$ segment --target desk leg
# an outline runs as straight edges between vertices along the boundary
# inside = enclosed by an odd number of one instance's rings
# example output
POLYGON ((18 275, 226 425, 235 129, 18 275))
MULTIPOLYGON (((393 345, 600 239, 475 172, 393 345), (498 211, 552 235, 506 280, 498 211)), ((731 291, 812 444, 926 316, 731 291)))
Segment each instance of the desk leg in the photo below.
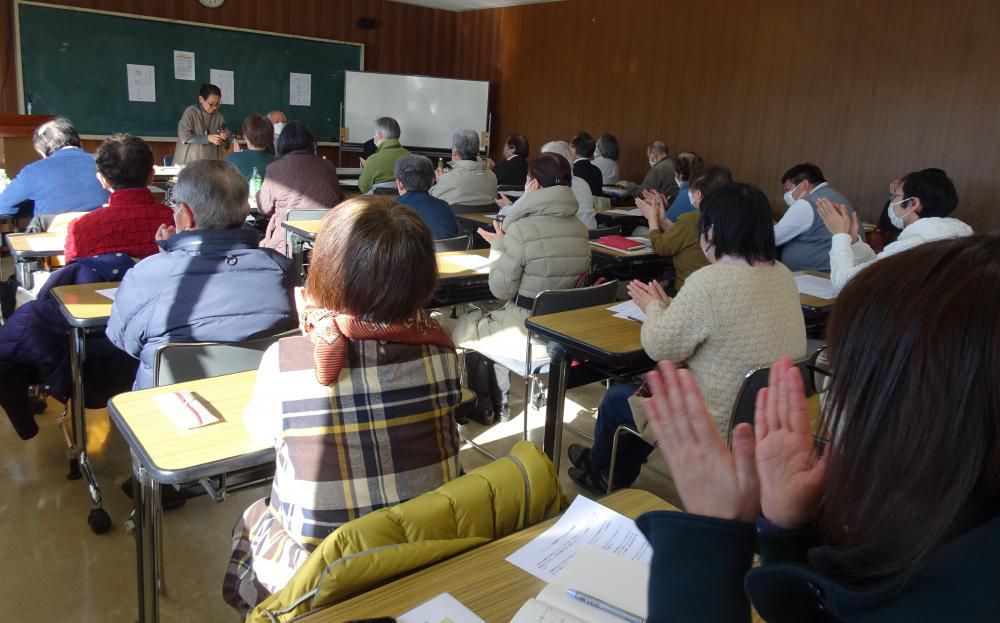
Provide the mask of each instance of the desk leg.
POLYGON ((567 368, 566 349, 561 345, 550 341, 548 348, 550 359, 549 384, 547 393, 546 416, 543 441, 543 450, 552 461, 558 475, 560 466, 563 425, 563 416, 567 368))
POLYGON ((135 527, 138 601, 139 623, 155 623, 159 622, 158 557, 160 553, 157 548, 158 538, 158 485, 133 454, 133 496, 135 512, 135 527))
POLYGON ((83 377, 82 373, 83 365, 86 359, 86 329, 73 326, 70 354, 72 381, 71 410, 72 444, 68 452, 70 460, 69 479, 78 479, 82 475, 85 479, 91 501, 91 508, 88 518, 88 523, 92 531, 98 535, 108 531, 111 525, 110 517, 103 508, 101 491, 87 454, 87 435, 83 377))
POLYGON ((32 266, 32 261, 25 261, 17 260, 15 266, 15 271, 16 277, 21 286, 27 290, 30 290, 33 286, 33 280, 31 268, 32 266))

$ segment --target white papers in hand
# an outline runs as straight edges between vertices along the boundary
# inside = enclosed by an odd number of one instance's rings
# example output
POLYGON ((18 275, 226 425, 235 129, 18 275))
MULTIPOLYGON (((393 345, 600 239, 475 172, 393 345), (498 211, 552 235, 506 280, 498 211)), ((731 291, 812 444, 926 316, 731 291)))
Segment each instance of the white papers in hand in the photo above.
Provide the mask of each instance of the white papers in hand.
POLYGON ((467 269, 482 273, 488 273, 490 262, 489 258, 476 255, 458 255, 447 257, 448 261, 467 269))
POLYGON ((481 618, 448 593, 443 593, 395 619, 398 623, 441 623, 448 621, 455 623, 485 623, 481 618))
POLYGON ((818 277, 813 275, 796 275, 795 279, 798 290, 801 294, 808 295, 823 299, 834 299, 836 296, 831 280, 827 278, 818 277))
POLYGON ((606 309, 615 312, 614 316, 620 318, 634 320, 641 322, 645 321, 646 314, 632 299, 615 305, 606 309))
POLYGON ((115 288, 101 289, 96 290, 96 293, 109 299, 114 300, 118 289, 116 286, 115 288))
POLYGON ((557 523, 510 556, 505 560, 547 582, 551 582, 586 543, 615 553, 630 559, 648 564, 652 553, 651 546, 638 529, 633 520, 579 494, 557 523))

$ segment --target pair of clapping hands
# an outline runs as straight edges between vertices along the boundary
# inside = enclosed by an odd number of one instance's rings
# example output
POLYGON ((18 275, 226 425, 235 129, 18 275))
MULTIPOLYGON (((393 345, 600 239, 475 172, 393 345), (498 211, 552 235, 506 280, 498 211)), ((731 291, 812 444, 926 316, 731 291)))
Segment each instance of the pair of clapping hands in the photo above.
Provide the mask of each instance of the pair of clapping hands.
POLYGON ((650 229, 668 228, 673 225, 673 222, 666 218, 665 214, 667 207, 667 198, 661 193, 654 189, 647 189, 642 191, 642 195, 635 198, 636 204, 647 221, 650 229))
MULTIPOLYGON (((852 244, 859 241, 860 224, 856 213, 850 213, 844 205, 834 203, 824 198, 817 200, 817 212, 827 228, 833 235, 843 233, 850 235, 852 244)), ((890 197, 896 196, 902 188, 902 180, 896 179, 891 182, 889 186, 890 197)))
POLYGON ((807 413, 803 381, 799 370, 789 357, 782 357, 771 367, 768 387, 760 390, 756 398, 755 427, 743 422, 733 430, 732 451, 728 450, 710 414, 694 377, 689 370, 677 368, 666 360, 646 377, 652 396, 643 400, 647 415, 687 513, 752 523, 760 515, 779 527, 789 529, 805 525, 816 518, 825 483, 830 449, 817 458, 807 413))

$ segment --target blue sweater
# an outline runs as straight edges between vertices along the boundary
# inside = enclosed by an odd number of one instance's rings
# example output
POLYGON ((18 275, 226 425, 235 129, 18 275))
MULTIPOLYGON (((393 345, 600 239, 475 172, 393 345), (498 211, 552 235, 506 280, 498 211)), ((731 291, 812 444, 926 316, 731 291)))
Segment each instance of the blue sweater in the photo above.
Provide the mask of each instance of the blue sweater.
POLYGON ((67 147, 54 152, 48 157, 25 166, 6 190, 0 193, 0 215, 13 215, 18 213, 19 205, 26 201, 34 201, 34 215, 91 211, 104 205, 108 200, 109 194, 97 181, 94 157, 79 148, 67 147))
POLYGON ((682 214, 696 210, 691 203, 687 193, 689 186, 687 182, 680 182, 678 193, 666 213, 666 217, 675 223, 682 214))
POLYGON ((433 238, 437 240, 459 236, 459 231, 456 218, 448 203, 432 196, 426 191, 408 191, 397 199, 398 203, 406 206, 413 210, 425 223, 431 231, 433 238))

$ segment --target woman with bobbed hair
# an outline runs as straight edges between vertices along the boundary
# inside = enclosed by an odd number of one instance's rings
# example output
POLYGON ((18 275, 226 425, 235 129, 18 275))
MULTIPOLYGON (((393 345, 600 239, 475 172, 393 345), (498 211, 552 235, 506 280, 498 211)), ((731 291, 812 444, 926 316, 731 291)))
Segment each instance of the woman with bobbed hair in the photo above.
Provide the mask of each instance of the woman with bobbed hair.
POLYGON ((503 160, 499 162, 489 161, 489 166, 497 177, 497 185, 514 186, 523 186, 526 181, 528 166, 529 145, 527 139, 518 133, 508 136, 502 151, 503 160))
POLYGON ((602 182, 604 186, 613 186, 619 181, 619 167, 618 163, 619 155, 619 146, 617 138, 613 134, 605 133, 598 140, 596 144, 595 156, 591 162, 600 169, 602 173, 602 182))
POLYGON ((1000 371, 1000 235, 982 235, 964 239, 930 242, 881 260, 853 277, 838 297, 828 325, 829 377, 817 430, 834 432, 820 452, 806 412, 802 376, 786 356, 771 368, 769 387, 758 393, 755 426, 743 423, 735 429, 731 453, 713 428, 693 375, 665 362, 648 379, 654 393, 646 407, 687 513, 649 513, 637 521, 653 546, 649 621, 750 621, 750 602, 765 621, 995 621, 999 605, 996 570, 1000 565, 1000 394, 996 389, 1000 371), (757 547, 764 565, 750 570, 757 547))
POLYGON ((271 495, 252 504, 233 530, 233 554, 223 587, 225 601, 243 613, 283 586, 323 539, 344 523, 378 509, 399 503, 434 489, 458 475, 459 439, 454 411, 461 398, 456 350, 449 336, 422 310, 436 291, 437 267, 431 232, 415 213, 384 196, 361 196, 342 203, 326 217, 317 236, 305 289, 298 294, 302 336, 283 338, 265 352, 245 419, 255 439, 276 445, 277 463, 271 495))

